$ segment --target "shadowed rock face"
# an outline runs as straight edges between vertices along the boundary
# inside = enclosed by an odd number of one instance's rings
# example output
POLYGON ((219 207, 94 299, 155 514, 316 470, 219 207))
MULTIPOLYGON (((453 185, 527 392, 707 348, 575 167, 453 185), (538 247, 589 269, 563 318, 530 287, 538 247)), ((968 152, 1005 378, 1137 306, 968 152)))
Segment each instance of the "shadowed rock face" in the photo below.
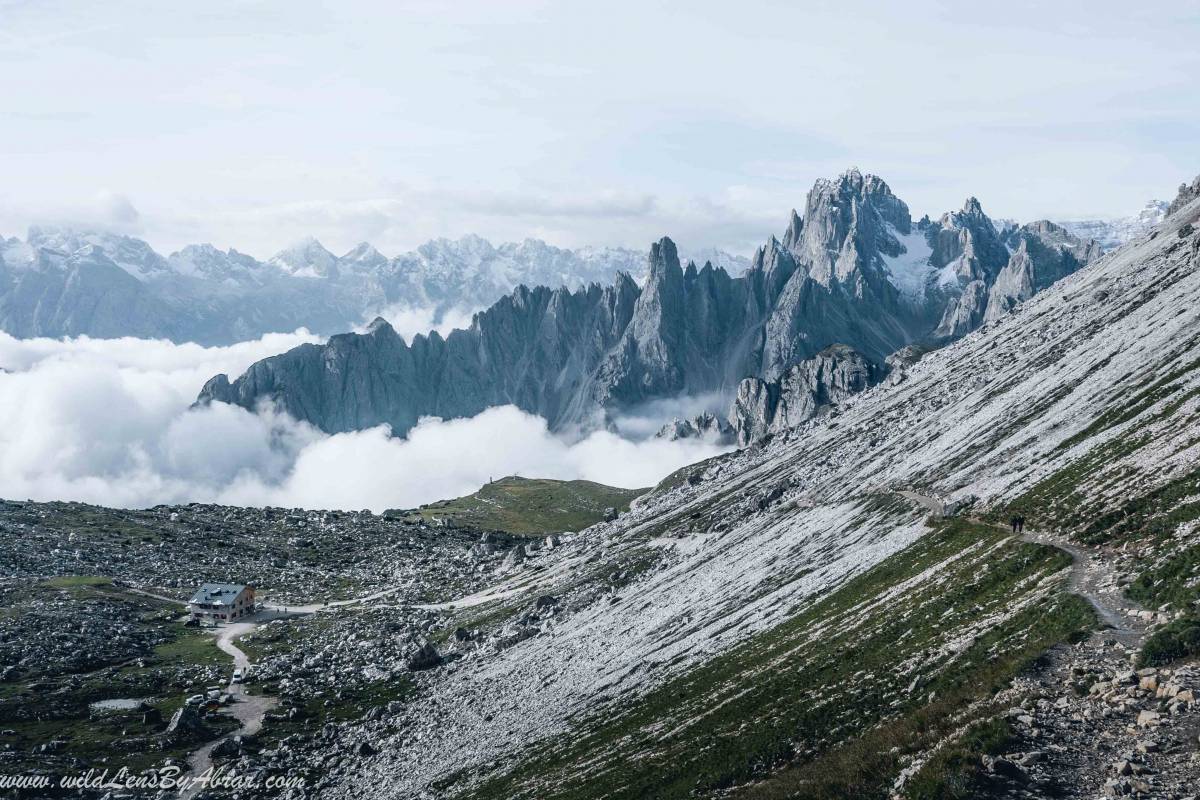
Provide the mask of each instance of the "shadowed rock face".
POLYGON ((739 447, 752 442, 795 426, 816 416, 821 408, 841 402, 851 395, 864 391, 876 381, 878 370, 858 352, 844 345, 834 345, 824 350, 815 357, 794 365, 778 381, 766 381, 759 378, 746 378, 740 383, 730 414, 730 419, 739 447))
POLYGON ((367 333, 335 336, 325 346, 305 346, 255 364, 235 382, 218 375, 204 387, 199 402, 223 401, 251 408, 264 399, 330 433, 386 423, 402 435, 422 416, 460 417, 508 403, 546 418, 552 430, 603 426, 608 414, 648 401, 686 394, 740 391, 747 376, 780 387, 774 401, 766 387, 745 398, 747 418, 769 420, 747 424, 747 430, 807 416, 826 394, 833 398, 906 344, 958 338, 983 323, 991 302, 1005 310, 1096 256, 1098 249, 1047 223, 1035 223, 1010 234, 1011 244, 1005 244, 975 198, 937 222, 912 223, 907 206, 878 178, 852 170, 834 180, 820 180, 809 194, 803 218, 793 211, 782 241, 772 238, 755 255, 750 268, 738 278, 710 265, 681 264, 674 242, 665 237, 650 248, 646 285, 640 287, 625 273, 609 287, 592 286, 576 291, 521 287, 475 317, 469 329, 405 341, 380 319, 367 333), (825 350, 837 342, 856 352, 852 372, 848 355, 838 350, 836 369, 825 350), (819 376, 794 370, 820 353, 819 368, 819 376), (778 398, 790 394, 781 415, 778 398))
POLYGON ((1023 226, 1010 234, 1006 242, 1014 251, 1007 264, 997 277, 988 294, 984 321, 992 321, 998 319, 1019 304, 1101 255, 1101 247, 1093 240, 1082 242, 1054 223, 1042 221, 1023 226))
POLYGON ((1182 209, 1196 199, 1200 197, 1200 176, 1196 176, 1190 184, 1185 183, 1180 185, 1177 196, 1171 203, 1167 210, 1167 216, 1171 216, 1182 209))

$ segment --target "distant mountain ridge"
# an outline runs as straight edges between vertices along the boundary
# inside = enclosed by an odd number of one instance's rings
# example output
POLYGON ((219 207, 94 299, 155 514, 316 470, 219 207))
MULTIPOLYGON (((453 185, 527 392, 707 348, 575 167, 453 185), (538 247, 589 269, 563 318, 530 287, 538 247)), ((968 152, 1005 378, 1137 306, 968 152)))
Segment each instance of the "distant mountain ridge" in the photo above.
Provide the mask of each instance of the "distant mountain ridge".
MULTIPOLYGON (((40 336, 145 337, 197 342, 206 345, 225 344, 302 327, 326 335, 353 329, 385 309, 424 309, 435 321, 454 311, 461 317, 490 305, 520 285, 580 288, 590 283, 610 283, 620 271, 643 277, 643 255, 623 248, 562 249, 535 239, 495 246, 479 236, 433 240, 412 251, 390 259, 366 242, 337 257, 314 239, 302 240, 264 262, 234 249, 223 251, 209 244, 188 245, 165 258, 140 239, 112 233, 34 226, 25 240, 0 239, 0 329, 21 338, 40 336)), ((737 272, 749 266, 746 258, 720 253, 723 265, 737 272)))
POLYGON ((652 400, 715 392, 733 395, 744 378, 778 381, 788 370, 835 344, 848 346, 873 366, 908 344, 945 342, 963 336, 1100 255, 1100 248, 1045 220, 1000 232, 973 197, 935 223, 926 217, 916 222, 882 179, 852 169, 837 178, 818 181, 808 195, 803 215, 793 211, 782 239, 772 237, 756 253, 748 271, 735 277, 719 267, 681 263, 674 241, 664 238, 651 247, 644 286, 622 273, 613 284, 576 290, 520 287, 477 316, 468 329, 404 340, 382 319, 365 333, 335 336, 325 345, 306 345, 255 364, 235 382, 220 374, 205 384, 199 402, 223 401, 253 409, 264 398, 328 433, 386 425, 402 435, 423 416, 462 417, 508 403, 546 418, 554 431, 608 425, 612 415, 652 400))
POLYGON ((1099 219, 1064 221, 1057 223, 1079 238, 1091 238, 1096 240, 1104 250, 1113 249, 1147 233, 1153 228, 1163 222, 1168 212, 1170 203, 1160 200, 1151 200, 1134 215, 1113 219, 1099 219))

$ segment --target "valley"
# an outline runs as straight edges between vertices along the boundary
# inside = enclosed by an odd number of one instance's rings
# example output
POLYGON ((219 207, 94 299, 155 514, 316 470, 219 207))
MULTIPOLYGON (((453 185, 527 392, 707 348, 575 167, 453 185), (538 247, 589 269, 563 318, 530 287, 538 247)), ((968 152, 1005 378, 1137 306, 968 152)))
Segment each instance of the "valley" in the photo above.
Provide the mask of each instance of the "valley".
POLYGON ((1200 17, 1195 3, 774 2, 335 2, 0 2, 0 736, 0 800, 1200 800, 1200 84, 1200 17))
POLYGON ((6 502, 0 510, 6 592, 32 599, 5 616, 4 723, 10 730, 0 764, 44 771, 111 763, 133 729, 141 767, 170 770, 212 741, 211 760, 239 775, 303 777, 305 788, 245 790, 238 796, 343 797, 449 798, 734 797, 1185 797, 1200 775, 1197 691, 1200 523, 1197 476, 1200 341, 1199 198, 1192 198, 1153 232, 1079 270, 950 345, 895 363, 887 380, 837 400, 825 412, 678 471, 646 492, 505 478, 463 499, 382 514, 190 505, 122 511, 65 503, 6 502), (272 607, 301 613, 233 630, 227 639, 252 665, 244 691, 270 700, 259 730, 229 737, 238 723, 218 712, 189 740, 162 735, 160 722, 188 693, 225 680, 232 664, 207 635, 180 627, 168 601, 212 579, 252 581, 272 607), (104 723, 88 702, 148 697, 104 723), (32 633, 49 614, 58 633, 40 641, 32 633), (1030 522, 1022 536, 1007 524, 1017 514, 1030 522), (112 624, 122 639, 97 634, 112 624))

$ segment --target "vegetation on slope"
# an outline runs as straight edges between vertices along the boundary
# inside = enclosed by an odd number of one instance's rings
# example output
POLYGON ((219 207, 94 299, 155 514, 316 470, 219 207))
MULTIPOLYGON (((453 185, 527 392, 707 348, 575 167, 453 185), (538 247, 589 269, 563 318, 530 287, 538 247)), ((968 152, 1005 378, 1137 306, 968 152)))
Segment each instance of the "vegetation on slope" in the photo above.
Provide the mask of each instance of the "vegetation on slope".
MULTIPOLYGON (((1160 378, 1144 378, 1113 398, 1109 407, 1088 425, 1061 443, 1059 451, 1086 447, 1082 454, 1059 467, 994 515, 999 520, 1017 512, 1027 516, 1032 526, 1067 533, 1087 544, 1120 548, 1134 577, 1126 589, 1129 597, 1147 607, 1183 615, 1155 631, 1146 643, 1141 657, 1143 664, 1157 667, 1200 652, 1200 469, 1195 468, 1194 448, 1200 443, 1200 388, 1194 384, 1200 361, 1190 359, 1160 378)), ((1196 338, 1178 345, 1182 353, 1195 347, 1196 338)))
POLYGON ((565 481, 546 479, 533 479, 511 476, 490 482, 471 495, 421 506, 416 512, 429 521, 444 519, 458 526, 468 526, 523 535, 537 535, 580 530, 603 520, 607 508, 626 511, 633 499, 644 493, 645 489, 623 489, 583 480, 565 481))
POLYGON ((631 704, 581 721, 572 737, 551 744, 510 772, 467 792, 470 797, 608 798, 686 798, 734 791, 745 797, 884 798, 906 754, 916 752, 964 723, 962 709, 989 697, 1051 645, 1072 638, 1095 623, 1087 602, 1059 592, 1044 581, 1069 565, 1069 557, 1055 549, 1017 542, 992 527, 955 519, 812 604, 786 622, 668 682, 631 704))

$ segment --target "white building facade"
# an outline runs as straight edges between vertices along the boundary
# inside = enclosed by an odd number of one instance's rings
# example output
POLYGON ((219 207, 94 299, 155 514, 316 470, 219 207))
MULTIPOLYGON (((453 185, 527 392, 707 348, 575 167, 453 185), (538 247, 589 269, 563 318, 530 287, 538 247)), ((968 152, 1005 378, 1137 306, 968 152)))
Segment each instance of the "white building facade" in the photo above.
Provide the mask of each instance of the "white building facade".
POLYGON ((253 613, 255 609, 255 587, 237 584, 213 584, 207 583, 202 585, 188 602, 188 609, 192 618, 199 621, 218 622, 229 622, 253 613))

